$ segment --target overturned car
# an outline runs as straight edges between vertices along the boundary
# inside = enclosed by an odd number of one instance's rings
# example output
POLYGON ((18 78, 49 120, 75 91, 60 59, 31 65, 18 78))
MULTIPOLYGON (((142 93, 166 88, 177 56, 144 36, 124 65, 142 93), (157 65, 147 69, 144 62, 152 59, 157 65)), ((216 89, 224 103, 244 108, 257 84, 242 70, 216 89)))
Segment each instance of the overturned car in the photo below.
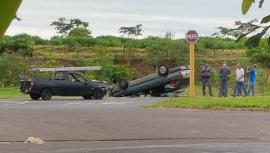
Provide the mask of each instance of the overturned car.
POLYGON ((179 66, 169 69, 170 68, 166 65, 160 65, 158 69, 158 73, 155 73, 141 78, 135 79, 130 82, 126 81, 128 80, 123 79, 119 81, 119 87, 111 88, 110 91, 110 95, 114 97, 132 96, 137 95, 150 95, 155 97, 159 97, 168 96, 169 94, 170 93, 178 91, 182 89, 185 89, 189 83, 189 77, 190 71, 188 66, 179 66))

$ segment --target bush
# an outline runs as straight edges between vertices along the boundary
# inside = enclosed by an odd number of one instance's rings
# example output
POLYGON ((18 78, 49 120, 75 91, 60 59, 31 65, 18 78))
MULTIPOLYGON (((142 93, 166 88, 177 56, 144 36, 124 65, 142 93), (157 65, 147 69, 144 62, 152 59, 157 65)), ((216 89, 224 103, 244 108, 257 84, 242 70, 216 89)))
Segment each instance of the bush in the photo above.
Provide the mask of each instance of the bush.
POLYGON ((255 48, 248 49, 246 53, 247 53, 247 56, 251 58, 252 61, 259 63, 266 67, 269 67, 270 65, 270 48, 268 44, 267 40, 263 39, 265 40, 262 40, 259 46, 255 48))
POLYGON ((0 86, 10 86, 19 85, 19 75, 25 73, 27 69, 27 67, 22 58, 18 56, 14 55, 6 54, 7 53, 0 55, 0 86))
POLYGON ((72 47, 77 45, 78 46, 87 47, 91 47, 96 45, 96 43, 97 43, 95 38, 89 37, 69 37, 65 38, 56 36, 54 37, 52 37, 50 41, 50 44, 54 46, 63 46, 72 47))
POLYGON ((21 37, 15 36, 14 38, 10 37, 4 37, 0 42, 0 53, 5 53, 3 52, 12 53, 19 53, 25 57, 26 56, 32 56, 33 48, 35 44, 35 42, 31 40, 31 38, 24 36, 26 37, 21 37))
POLYGON ((94 73, 93 72, 89 72, 84 75, 88 77, 86 78, 94 79, 103 80, 109 83, 109 84, 118 82, 120 79, 124 78, 129 79, 133 76, 134 72, 134 70, 130 68, 126 65, 118 65, 114 64, 112 58, 108 57, 106 57, 101 60, 101 62, 99 59, 93 60, 81 60, 79 64, 79 66, 97 66, 97 65, 102 67, 102 70, 94 73))
POLYGON ((22 39, 30 41, 33 41, 35 45, 47 45, 48 44, 48 40, 43 39, 38 36, 33 36, 26 34, 18 34, 20 35, 16 35, 11 38, 16 39, 22 39))

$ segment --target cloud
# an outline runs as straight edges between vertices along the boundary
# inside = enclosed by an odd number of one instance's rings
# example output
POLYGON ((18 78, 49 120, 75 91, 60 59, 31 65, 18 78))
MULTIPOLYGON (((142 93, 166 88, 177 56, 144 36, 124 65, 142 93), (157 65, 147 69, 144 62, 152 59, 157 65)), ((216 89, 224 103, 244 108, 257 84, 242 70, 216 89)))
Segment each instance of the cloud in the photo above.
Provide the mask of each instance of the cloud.
MULTIPOLYGON (((240 15, 240 1, 230 0, 223 2, 215 0, 169 0, 165 1, 161 0, 116 0, 75 0, 24 0, 18 14, 23 20, 20 22, 14 21, 6 34, 12 35, 20 33, 27 33, 40 36, 44 38, 49 38, 57 33, 53 30, 55 29, 49 25, 59 17, 76 18, 80 18, 85 21, 89 21, 92 32, 94 36, 103 35, 119 35, 118 30, 121 26, 133 26, 137 24, 144 24, 144 36, 153 35, 164 35, 166 31, 174 32, 179 36, 183 36, 184 33, 190 29, 195 29, 204 35, 209 35, 215 32, 217 26, 232 26, 235 20, 242 18, 240 15)), ((244 18, 250 18, 250 16, 244 18)))

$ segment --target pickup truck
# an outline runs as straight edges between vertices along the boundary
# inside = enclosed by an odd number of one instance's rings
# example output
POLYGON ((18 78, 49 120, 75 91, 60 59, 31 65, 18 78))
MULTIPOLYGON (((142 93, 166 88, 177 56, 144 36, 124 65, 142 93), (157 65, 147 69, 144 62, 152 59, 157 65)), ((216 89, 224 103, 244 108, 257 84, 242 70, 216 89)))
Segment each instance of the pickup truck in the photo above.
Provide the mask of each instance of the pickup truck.
POLYGON ((156 97, 160 97, 164 96, 169 95, 168 93, 179 91, 181 89, 187 88, 187 87, 189 83, 189 77, 190 71, 189 66, 179 66, 169 69, 167 65, 161 65, 158 69, 158 73, 151 74, 147 76, 141 78, 135 79, 129 82, 128 81, 124 79, 119 81, 119 86, 114 88, 110 89, 110 95, 114 97, 118 97, 129 96, 144 94, 145 95, 150 95, 156 97))
POLYGON ((21 77, 21 81, 20 90, 21 92, 29 94, 32 99, 35 100, 41 99, 46 100, 50 100, 52 96, 81 96, 85 99, 102 99, 107 93, 106 85, 105 82, 101 81, 93 80, 87 80, 81 75, 77 72, 63 71, 55 71, 55 74, 53 79, 43 79, 28 77, 21 77))

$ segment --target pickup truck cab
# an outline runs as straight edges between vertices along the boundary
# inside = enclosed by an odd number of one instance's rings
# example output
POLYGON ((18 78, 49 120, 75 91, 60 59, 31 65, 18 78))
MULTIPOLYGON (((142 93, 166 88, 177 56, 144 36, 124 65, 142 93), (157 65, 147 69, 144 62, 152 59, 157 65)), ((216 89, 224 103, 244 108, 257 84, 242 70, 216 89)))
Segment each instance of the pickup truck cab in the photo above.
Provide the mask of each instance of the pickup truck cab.
POLYGON ((33 100, 39 100, 37 99, 41 98, 44 100, 50 100, 52 96, 81 96, 85 99, 101 99, 106 95, 107 91, 105 83, 106 82, 94 80, 86 80, 81 74, 76 72, 62 71, 56 71, 53 79, 43 79, 27 77, 21 77, 21 84, 20 88, 21 92, 29 94, 30 96, 33 100))

